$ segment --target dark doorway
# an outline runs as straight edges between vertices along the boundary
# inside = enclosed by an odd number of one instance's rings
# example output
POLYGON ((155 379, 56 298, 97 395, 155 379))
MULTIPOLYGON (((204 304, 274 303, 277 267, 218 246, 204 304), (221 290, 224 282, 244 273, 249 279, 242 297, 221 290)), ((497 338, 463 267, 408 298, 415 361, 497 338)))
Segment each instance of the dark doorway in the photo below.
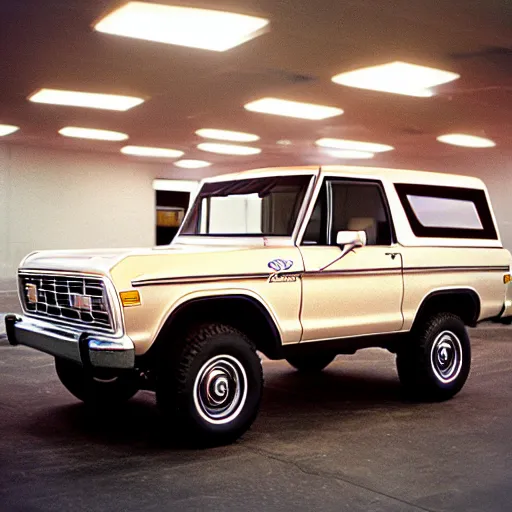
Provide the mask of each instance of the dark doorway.
POLYGON ((165 245, 170 243, 175 236, 183 220, 184 215, 188 208, 190 199, 190 192, 184 192, 168 191, 156 190, 156 245, 165 245))

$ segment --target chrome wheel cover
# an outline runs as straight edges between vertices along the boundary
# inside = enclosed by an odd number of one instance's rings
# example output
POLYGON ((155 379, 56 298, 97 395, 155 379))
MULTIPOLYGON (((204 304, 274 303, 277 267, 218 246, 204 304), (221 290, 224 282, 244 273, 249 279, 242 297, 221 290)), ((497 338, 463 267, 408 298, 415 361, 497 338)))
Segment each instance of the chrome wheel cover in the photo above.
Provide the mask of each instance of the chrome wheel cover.
POLYGON ((203 419, 212 424, 225 424, 234 420, 240 413, 247 399, 247 375, 241 362, 233 356, 227 355, 218 355, 208 360, 200 369, 195 380, 193 390, 193 397, 196 410, 203 419))
POLYGON ((452 331, 443 331, 437 336, 432 345, 430 353, 430 359, 432 370, 439 381, 446 384, 455 380, 460 373, 462 366, 462 346, 458 337, 452 331))

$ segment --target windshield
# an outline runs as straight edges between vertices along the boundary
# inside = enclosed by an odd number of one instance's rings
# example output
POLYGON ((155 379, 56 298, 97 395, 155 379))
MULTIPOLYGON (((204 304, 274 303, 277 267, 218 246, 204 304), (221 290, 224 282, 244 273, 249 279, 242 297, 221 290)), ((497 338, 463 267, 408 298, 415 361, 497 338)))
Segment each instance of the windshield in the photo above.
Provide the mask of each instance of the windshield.
POLYGON ((258 178, 207 183, 202 187, 181 230, 180 235, 237 236, 291 236, 309 183, 312 178, 311 174, 290 176, 258 178))

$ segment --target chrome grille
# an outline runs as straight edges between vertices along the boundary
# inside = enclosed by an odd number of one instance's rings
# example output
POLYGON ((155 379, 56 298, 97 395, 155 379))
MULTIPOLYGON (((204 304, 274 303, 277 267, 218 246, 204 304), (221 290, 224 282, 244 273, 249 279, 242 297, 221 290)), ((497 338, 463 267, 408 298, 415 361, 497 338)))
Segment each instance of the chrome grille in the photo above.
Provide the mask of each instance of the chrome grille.
POLYGON ((25 308, 29 314, 50 319, 55 319, 91 328, 109 331, 113 329, 112 320, 109 308, 106 286, 102 279, 93 277, 67 276, 39 274, 19 274, 20 289, 25 308))

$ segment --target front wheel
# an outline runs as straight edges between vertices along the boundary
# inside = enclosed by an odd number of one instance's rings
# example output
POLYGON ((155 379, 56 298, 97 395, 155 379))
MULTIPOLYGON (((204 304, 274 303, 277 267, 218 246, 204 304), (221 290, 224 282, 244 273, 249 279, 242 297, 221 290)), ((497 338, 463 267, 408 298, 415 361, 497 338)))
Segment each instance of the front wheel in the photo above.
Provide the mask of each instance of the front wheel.
POLYGON ((60 358, 55 358, 55 365, 57 374, 61 382, 70 393, 83 402, 90 405, 102 407, 114 406, 127 401, 139 391, 139 382, 135 372, 114 373, 112 370, 101 370, 89 371, 79 364, 60 358))
POLYGON ((225 444, 234 441, 248 429, 256 417, 262 395, 263 379, 261 361, 251 341, 241 332, 229 326, 220 324, 209 324, 199 328, 186 338, 179 351, 165 353, 157 375, 156 393, 157 403, 168 424, 178 429, 179 433, 194 444, 225 444))
POLYGON ((429 318, 412 332, 413 339, 397 352, 396 362, 399 378, 406 392, 413 398, 434 401, 446 400, 452 397, 462 389, 469 375, 471 363, 471 351, 469 338, 464 324, 458 316, 450 313, 440 313, 429 318))

